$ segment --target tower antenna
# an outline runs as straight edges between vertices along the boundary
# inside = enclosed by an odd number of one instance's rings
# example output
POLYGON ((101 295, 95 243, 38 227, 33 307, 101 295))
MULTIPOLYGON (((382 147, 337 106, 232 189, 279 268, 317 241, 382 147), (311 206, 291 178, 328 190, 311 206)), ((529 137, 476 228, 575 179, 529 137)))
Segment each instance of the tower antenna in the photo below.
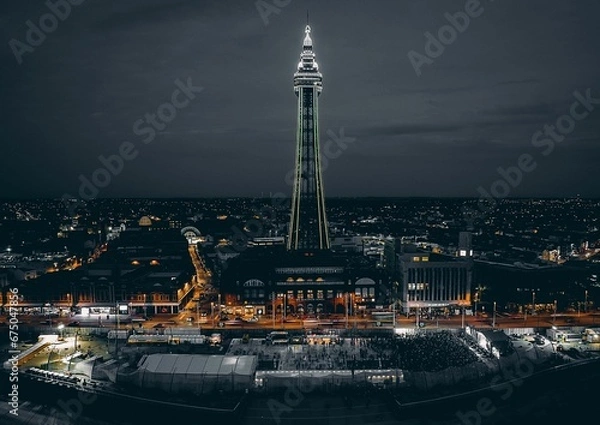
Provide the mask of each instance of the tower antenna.
POLYGON ((309 25, 309 11, 307 8, 307 25, 309 25))

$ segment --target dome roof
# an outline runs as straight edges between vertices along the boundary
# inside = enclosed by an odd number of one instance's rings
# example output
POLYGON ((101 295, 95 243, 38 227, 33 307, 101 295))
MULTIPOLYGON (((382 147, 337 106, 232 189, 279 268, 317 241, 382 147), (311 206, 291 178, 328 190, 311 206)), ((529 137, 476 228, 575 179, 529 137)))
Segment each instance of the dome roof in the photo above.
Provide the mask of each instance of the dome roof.
POLYGON ((138 221, 139 226, 150 226, 152 225, 152 221, 148 216, 144 216, 140 218, 139 223, 138 221))

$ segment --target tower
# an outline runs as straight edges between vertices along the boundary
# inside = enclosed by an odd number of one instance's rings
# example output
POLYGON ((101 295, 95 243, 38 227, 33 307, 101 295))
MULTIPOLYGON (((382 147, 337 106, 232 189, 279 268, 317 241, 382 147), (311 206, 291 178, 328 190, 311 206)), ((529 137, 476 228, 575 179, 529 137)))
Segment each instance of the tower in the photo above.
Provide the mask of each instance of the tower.
POLYGON ((303 49, 297 71, 294 75, 294 91, 298 99, 297 108, 297 123, 295 173, 288 241, 288 250, 328 250, 330 246, 327 218, 326 217, 319 147, 318 104, 318 98, 322 90, 322 75, 318 70, 318 65, 315 58, 311 36, 311 27, 306 25, 303 49))

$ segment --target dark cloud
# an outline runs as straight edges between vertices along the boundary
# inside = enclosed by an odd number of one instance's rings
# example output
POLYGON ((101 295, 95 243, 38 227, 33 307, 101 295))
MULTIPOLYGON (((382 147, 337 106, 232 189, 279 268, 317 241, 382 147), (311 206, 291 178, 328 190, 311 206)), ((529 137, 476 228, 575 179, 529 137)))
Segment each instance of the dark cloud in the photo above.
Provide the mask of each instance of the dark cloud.
MULTIPOLYGON (((79 175, 90 176, 100 165, 98 157, 115 154, 124 141, 133 142, 140 155, 127 164, 100 196, 168 196, 249 195, 280 190, 290 192, 284 178, 294 162, 296 103, 291 81, 299 56, 307 7, 311 12, 315 50, 325 79, 320 102, 322 142, 341 129, 357 141, 329 164, 326 174, 328 195, 477 195, 476 187, 494 179, 497 167, 511 165, 521 153, 532 151, 531 135, 570 110, 574 91, 590 87, 597 98, 600 94, 597 77, 600 73, 600 35, 597 24, 600 3, 551 0, 483 2, 485 11, 417 76, 406 55, 411 49, 424 54, 425 32, 436 32, 446 21, 443 15, 464 9, 465 0, 396 1, 294 0, 263 21, 253 0, 89 0, 71 9, 71 15, 32 53, 26 53, 20 66, 7 43, 13 38, 25 41, 27 19, 36 22, 47 10, 43 0, 8 3, 0 13, 1 32, 6 42, 0 52, 0 89, 3 105, 0 121, 2 150, 0 196, 60 196, 65 192, 77 192, 79 175), (147 144, 133 130, 134 123, 170 100, 177 80, 189 78, 205 89, 147 144), (417 185, 411 183, 415 174, 422 175, 417 185)), ((600 108, 590 114, 514 193, 517 197, 540 194, 600 196, 600 188, 593 179, 582 178, 575 170, 593 170, 599 156, 600 108), (556 179, 561 183, 549 186, 546 181, 556 179)))

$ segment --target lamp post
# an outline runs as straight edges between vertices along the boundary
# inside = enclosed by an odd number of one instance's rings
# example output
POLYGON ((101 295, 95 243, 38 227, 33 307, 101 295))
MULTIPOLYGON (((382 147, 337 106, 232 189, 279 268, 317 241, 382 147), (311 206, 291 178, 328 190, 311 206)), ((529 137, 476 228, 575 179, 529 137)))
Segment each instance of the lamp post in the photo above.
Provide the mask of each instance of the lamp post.
POLYGON ((275 309, 275 294, 276 293, 272 292, 272 316, 273 328, 274 330, 276 326, 275 309))
POLYGON ((532 294, 532 316, 536 314, 535 301, 535 291, 533 291, 532 294))
POLYGON ((59 324, 58 327, 59 332, 60 330, 60 334, 59 338, 60 340, 64 340, 64 334, 63 332, 64 328, 64 324, 59 324))
POLYGON ((196 320, 198 328, 199 331, 200 329, 199 312, 199 306, 200 300, 198 297, 197 301, 196 312, 196 320))
POLYGON ((119 314, 120 314, 119 304, 117 301, 116 306, 116 323, 115 342, 115 355, 118 356, 118 342, 119 338, 120 322, 119 314))
POLYGON ((465 309, 463 305, 462 307, 462 326, 461 326, 463 330, 465 327, 465 309))
POLYGON ((557 300, 554 300, 554 307, 553 322, 553 326, 555 326, 556 322, 557 306, 557 300))
POLYGON ((495 328, 496 326, 496 309, 497 305, 496 301, 494 301, 493 306, 493 318, 492 327, 495 328))
POLYGON ((221 295, 219 292, 218 297, 218 309, 219 319, 220 319, 222 314, 221 305, 221 295))
POLYGON ((345 294, 345 303, 346 329, 348 329, 349 313, 349 295, 347 291, 345 294))
POLYGON ((585 294, 584 309, 585 313, 589 312, 588 311, 588 290, 585 290, 585 294))
POLYGON ((420 308, 418 305, 416 308, 416 328, 418 329, 420 325, 419 319, 420 313, 420 308))

